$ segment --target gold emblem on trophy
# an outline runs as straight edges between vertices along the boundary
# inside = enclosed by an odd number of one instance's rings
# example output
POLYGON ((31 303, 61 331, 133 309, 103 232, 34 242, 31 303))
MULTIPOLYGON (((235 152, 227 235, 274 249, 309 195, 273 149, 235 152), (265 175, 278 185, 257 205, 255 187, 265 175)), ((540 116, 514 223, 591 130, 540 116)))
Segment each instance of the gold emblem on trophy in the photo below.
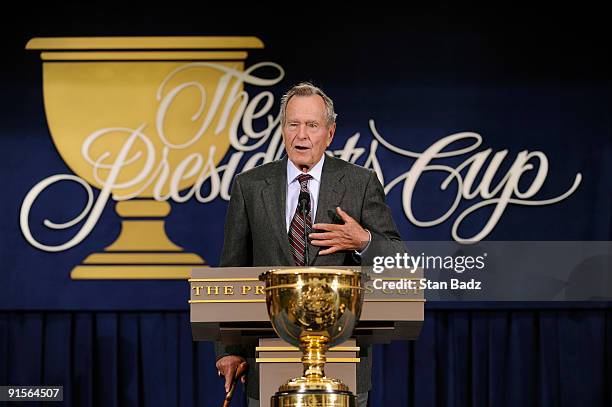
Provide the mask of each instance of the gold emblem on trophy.
POLYGON ((91 254, 70 272, 73 279, 188 279, 192 267, 207 264, 199 255, 186 252, 166 235, 166 218, 172 209, 168 199, 180 202, 187 196, 192 196, 205 180, 207 166, 217 166, 230 147, 230 129, 235 118, 243 85, 239 77, 247 55, 246 49, 263 47, 263 43, 254 37, 92 37, 88 38, 34 38, 27 43, 26 50, 42 50, 44 106, 48 125, 54 143, 62 158, 74 173, 116 202, 116 211, 122 219, 119 237, 101 252, 91 254))
POLYGON ((310 406, 343 407, 355 407, 355 397, 341 381, 326 377, 324 372, 325 354, 328 349, 345 341, 351 336, 355 325, 360 316, 363 300, 365 277, 361 272, 354 270, 311 268, 270 270, 259 277, 265 282, 266 302, 271 322, 278 336, 287 342, 300 348, 302 352, 303 373, 302 377, 292 379, 280 387, 271 400, 271 407, 301 407, 310 406))

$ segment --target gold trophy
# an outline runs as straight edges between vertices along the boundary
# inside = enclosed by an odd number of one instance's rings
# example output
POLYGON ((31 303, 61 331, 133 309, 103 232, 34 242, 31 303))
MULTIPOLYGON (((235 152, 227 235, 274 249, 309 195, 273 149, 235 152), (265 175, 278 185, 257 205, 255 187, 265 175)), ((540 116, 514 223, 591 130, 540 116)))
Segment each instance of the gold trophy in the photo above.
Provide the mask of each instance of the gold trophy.
POLYGON ((242 85, 235 76, 228 76, 227 71, 243 72, 248 49, 263 48, 263 43, 255 37, 75 37, 69 38, 34 38, 28 42, 26 49, 42 51, 44 107, 50 134, 61 157, 74 173, 92 186, 104 191, 106 181, 115 178, 110 187, 116 210, 121 219, 121 231, 116 240, 100 252, 89 255, 71 273, 72 279, 187 279, 193 267, 207 264, 198 254, 186 252, 166 235, 166 219, 172 210, 169 201, 171 183, 179 191, 188 190, 199 183, 204 170, 195 171, 197 158, 208 159, 217 166, 229 149, 229 120, 235 116, 237 109, 229 90, 242 91, 242 85), (213 97, 218 107, 213 111, 213 97))
POLYGON ((302 361, 304 368, 302 377, 292 379, 280 387, 271 400, 271 407, 350 407, 355 407, 355 397, 341 381, 326 377, 324 372, 325 354, 328 349, 347 340, 351 335, 361 312, 365 279, 361 272, 356 270, 311 268, 295 268, 293 269, 271 270, 260 275, 259 279, 265 282, 266 303, 272 326, 280 338, 293 345, 299 347, 303 354, 302 361))

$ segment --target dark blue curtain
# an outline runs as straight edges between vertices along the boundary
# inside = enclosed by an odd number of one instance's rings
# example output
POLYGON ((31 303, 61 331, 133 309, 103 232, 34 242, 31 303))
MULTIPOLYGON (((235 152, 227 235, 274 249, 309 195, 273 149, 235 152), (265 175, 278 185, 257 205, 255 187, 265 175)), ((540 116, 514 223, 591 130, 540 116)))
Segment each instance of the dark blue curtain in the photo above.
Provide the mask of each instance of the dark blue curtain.
POLYGON ((372 406, 608 406, 612 406, 612 309, 596 310, 438 311, 428 313, 419 340, 414 342, 398 342, 375 348, 374 358, 372 406))
MULTIPOLYGON (((373 386, 369 406, 612 406, 612 308, 598 309, 543 310, 428 310, 420 339, 414 342, 396 342, 374 348, 373 386)), ((192 343, 188 312, 127 313, 105 312, 1 312, 0 317, 0 384, 27 385, 64 385, 65 406, 220 406, 223 398, 222 381, 217 377, 211 343, 192 343)), ((233 405, 240 406, 244 399, 240 391, 233 405)))

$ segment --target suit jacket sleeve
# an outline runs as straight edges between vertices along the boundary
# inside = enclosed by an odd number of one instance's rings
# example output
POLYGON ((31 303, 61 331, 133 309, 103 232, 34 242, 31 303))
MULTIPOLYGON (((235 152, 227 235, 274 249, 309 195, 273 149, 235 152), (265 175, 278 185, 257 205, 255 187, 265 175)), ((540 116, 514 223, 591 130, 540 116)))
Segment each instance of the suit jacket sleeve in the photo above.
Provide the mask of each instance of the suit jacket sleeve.
POLYGON ((371 241, 369 246, 362 255, 361 262, 363 266, 373 265, 373 256, 394 256, 398 253, 402 253, 406 252, 406 248, 398 231, 392 216, 391 210, 385 201, 385 197, 384 190, 374 171, 370 171, 370 175, 364 196, 364 201, 362 207, 361 222, 361 226, 369 230, 371 234, 371 241))
MULTIPOLYGON (((240 182, 240 178, 238 175, 234 181, 227 213, 224 230, 224 243, 219 267, 247 267, 252 266, 252 253, 251 234, 245 200, 240 182)), ((214 344, 216 358, 217 360, 225 356, 232 355, 238 355, 246 358, 246 350, 241 345, 227 345, 217 340, 214 344)))
POLYGON ((224 230, 224 243, 220 263, 220 267, 248 267, 253 266, 251 234, 250 225, 244 196, 240 181, 240 176, 236 176, 231 194, 224 230))

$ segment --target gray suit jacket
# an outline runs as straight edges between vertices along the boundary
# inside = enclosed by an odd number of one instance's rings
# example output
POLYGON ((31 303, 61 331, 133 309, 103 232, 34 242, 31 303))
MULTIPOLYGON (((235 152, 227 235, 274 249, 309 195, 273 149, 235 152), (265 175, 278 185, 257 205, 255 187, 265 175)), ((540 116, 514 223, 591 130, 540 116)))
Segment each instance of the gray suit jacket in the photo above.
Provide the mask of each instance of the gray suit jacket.
MULTIPOLYGON (((223 250, 220 263, 220 267, 239 266, 294 266, 285 221, 287 181, 287 157, 284 158, 252 169, 236 176, 232 191, 225 225, 223 250)), ((392 217, 390 208, 386 205, 383 187, 373 171, 327 155, 323 165, 315 223, 342 223, 334 209, 339 206, 362 226, 371 232, 371 243, 361 258, 352 251, 344 251, 326 255, 318 255, 319 247, 308 244, 310 265, 321 266, 356 265, 372 265, 368 259, 375 255, 392 255, 405 249, 392 217)), ((370 368, 371 350, 366 346, 361 355, 362 361, 358 366, 358 393, 368 391, 370 387, 370 368)), ((252 350, 223 346, 217 342, 216 349, 218 357, 230 354, 239 354, 250 359, 254 356, 252 350)), ((258 384, 256 369, 250 368, 248 392, 250 397, 257 398, 258 384)))

